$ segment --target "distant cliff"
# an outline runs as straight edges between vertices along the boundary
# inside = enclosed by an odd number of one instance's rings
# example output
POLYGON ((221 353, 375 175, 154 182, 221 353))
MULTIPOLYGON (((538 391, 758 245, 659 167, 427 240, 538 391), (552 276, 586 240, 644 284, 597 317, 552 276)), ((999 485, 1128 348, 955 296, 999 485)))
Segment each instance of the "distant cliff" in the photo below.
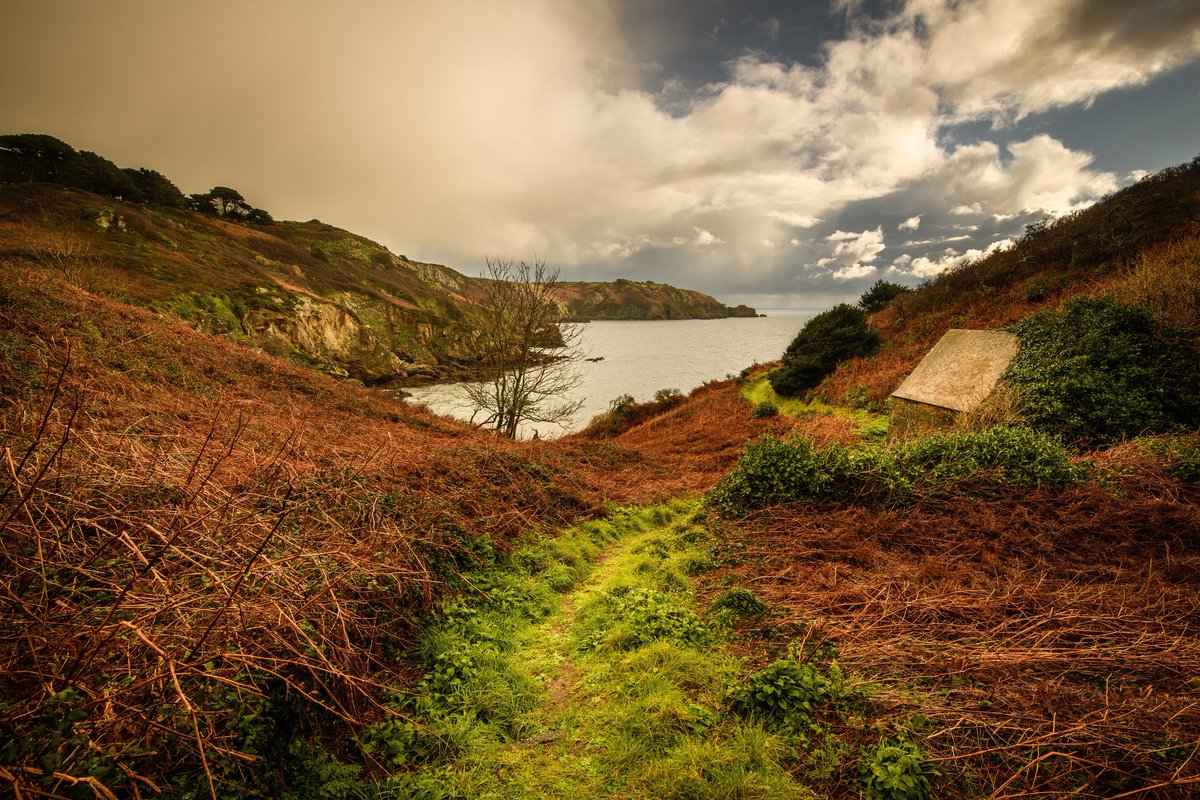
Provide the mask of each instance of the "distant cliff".
POLYGON ((557 287, 556 295, 566 308, 570 317, 578 321, 603 320, 641 320, 714 319, 757 316, 755 310, 747 306, 728 307, 706 294, 661 283, 620 279, 612 282, 565 282, 557 287))

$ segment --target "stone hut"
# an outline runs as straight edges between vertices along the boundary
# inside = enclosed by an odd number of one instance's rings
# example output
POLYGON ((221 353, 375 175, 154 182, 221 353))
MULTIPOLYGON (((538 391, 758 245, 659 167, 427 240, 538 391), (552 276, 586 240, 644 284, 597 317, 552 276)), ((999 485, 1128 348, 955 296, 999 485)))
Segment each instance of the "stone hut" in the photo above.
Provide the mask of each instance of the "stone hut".
POLYGON ((945 426, 951 423, 958 414, 974 410, 989 396, 1017 351, 1019 338, 1007 331, 950 329, 934 346, 893 394, 893 409, 890 429, 891 435, 902 437, 911 431, 945 426))

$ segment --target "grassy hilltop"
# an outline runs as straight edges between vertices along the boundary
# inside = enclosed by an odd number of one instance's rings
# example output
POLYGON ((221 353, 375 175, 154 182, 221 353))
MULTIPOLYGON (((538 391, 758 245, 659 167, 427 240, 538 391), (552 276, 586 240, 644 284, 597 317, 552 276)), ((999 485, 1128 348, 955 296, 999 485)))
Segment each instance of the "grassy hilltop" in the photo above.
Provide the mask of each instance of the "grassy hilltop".
MULTIPOLYGON (((1152 319, 1156 337, 1195 324, 1200 163, 1146 180, 1073 218, 1031 230, 1015 250, 946 275, 871 316, 884 341, 878 354, 843 362, 811 396, 782 401, 773 417, 754 410, 766 396, 760 371, 623 409, 592 430, 551 442, 511 442, 307 368, 294 349, 253 338, 287 313, 346 294, 370 299, 393 324, 470 331, 468 283, 316 222, 255 226, 40 184, 0 188, 0 788, 20 797, 779 798, 1190 797, 1200 779, 1200 604, 1200 439, 1184 427, 1102 443, 1057 437, 1016 414, 966 420, 949 433, 888 445, 880 403, 946 328, 1010 324, 1083 295, 1110 293, 1152 319), (65 233, 56 263, 44 237, 65 233)), ((450 334, 421 345, 450 362, 450 334)))

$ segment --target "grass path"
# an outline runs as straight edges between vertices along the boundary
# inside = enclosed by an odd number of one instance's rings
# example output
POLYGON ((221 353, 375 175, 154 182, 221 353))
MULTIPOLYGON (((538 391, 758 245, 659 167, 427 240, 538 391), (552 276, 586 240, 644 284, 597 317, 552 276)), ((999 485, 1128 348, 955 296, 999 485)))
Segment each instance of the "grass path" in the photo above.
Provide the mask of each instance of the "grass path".
POLYGON ((701 798, 795 798, 811 796, 793 781, 783 765, 793 751, 784 740, 730 713, 725 695, 741 668, 720 643, 729 620, 699 618, 689 576, 706 566, 709 534, 696 517, 693 504, 681 504, 623 512, 606 521, 587 523, 514 556, 515 569, 491 577, 481 601, 449 609, 445 625, 428 637, 424 648, 435 666, 422 686, 424 723, 416 740, 404 742, 421 767, 407 774, 410 796, 441 798, 701 798))

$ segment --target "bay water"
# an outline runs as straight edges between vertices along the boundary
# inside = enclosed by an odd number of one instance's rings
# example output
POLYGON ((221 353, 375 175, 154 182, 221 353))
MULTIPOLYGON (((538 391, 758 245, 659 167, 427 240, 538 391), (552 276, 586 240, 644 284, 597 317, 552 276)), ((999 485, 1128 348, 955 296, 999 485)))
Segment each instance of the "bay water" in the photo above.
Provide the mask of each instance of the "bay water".
MULTIPOLYGON (((585 399, 581 409, 563 426, 541 424, 523 426, 518 436, 549 438, 584 428, 592 417, 607 410, 613 398, 629 393, 639 402, 651 400, 659 389, 677 389, 685 393, 707 381, 734 375, 753 364, 777 360, 803 324, 820 310, 763 310, 764 317, 709 320, 629 321, 597 321, 583 325, 581 346, 589 360, 580 364, 581 381, 571 397, 585 399)), ((405 389, 413 402, 424 404, 434 412, 466 420, 473 414, 461 384, 443 384, 405 389)))

